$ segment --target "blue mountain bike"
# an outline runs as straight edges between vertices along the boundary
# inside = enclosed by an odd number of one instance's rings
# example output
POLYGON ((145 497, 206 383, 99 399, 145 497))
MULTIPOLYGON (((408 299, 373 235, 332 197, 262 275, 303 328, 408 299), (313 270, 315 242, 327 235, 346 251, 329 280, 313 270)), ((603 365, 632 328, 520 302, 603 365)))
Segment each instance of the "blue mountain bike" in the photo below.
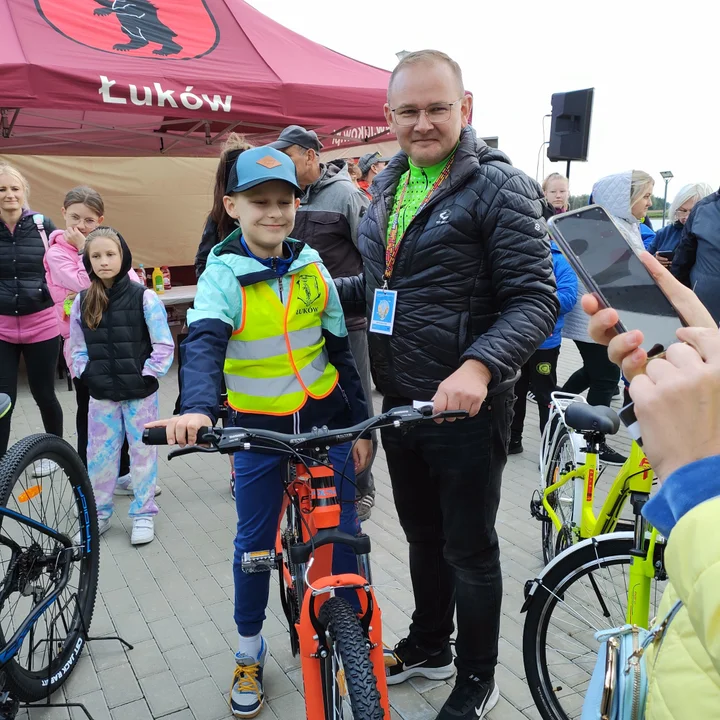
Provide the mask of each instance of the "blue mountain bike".
MULTIPOLYGON (((94 495, 84 466, 73 448, 58 436, 38 434, 24 438, 9 449, 0 461, 0 720, 13 718, 20 704, 48 699, 65 682, 74 669, 86 642, 96 597, 99 566, 99 539, 94 495)), ((11 404, 8 396, 0 395, 0 418, 9 412, 11 404)))

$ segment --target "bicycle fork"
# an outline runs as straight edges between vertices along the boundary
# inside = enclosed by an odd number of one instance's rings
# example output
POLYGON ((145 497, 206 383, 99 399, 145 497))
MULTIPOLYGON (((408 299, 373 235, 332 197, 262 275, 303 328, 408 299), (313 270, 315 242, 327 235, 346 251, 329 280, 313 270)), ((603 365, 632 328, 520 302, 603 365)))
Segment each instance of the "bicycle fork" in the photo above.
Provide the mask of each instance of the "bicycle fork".
MULTIPOLYGON (((333 720, 335 718, 326 718, 320 659, 326 658, 332 650, 329 646, 325 630, 318 618, 319 608, 330 592, 345 588, 356 590, 361 606, 360 622, 369 646, 369 656, 375 677, 385 718, 390 720, 390 712, 384 663, 382 636, 382 614, 377 604, 373 590, 364 577, 358 574, 342 574, 322 577, 316 580, 314 589, 307 588, 302 601, 300 619, 296 626, 299 639, 302 671, 305 690, 306 717, 310 720, 320 719, 333 720)), ((358 563, 365 562, 359 555, 358 563)))

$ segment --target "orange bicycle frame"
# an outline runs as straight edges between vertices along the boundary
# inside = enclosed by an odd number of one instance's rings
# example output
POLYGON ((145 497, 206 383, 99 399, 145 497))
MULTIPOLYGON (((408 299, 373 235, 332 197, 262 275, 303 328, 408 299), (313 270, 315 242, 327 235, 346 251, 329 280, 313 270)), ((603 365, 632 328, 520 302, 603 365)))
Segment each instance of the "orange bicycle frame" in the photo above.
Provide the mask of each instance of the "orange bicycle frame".
MULTIPOLYGON (((371 586, 370 566, 367 554, 358 555, 358 573, 332 574, 332 557, 333 543, 317 546, 312 554, 312 568, 306 562, 296 565, 296 578, 292 577, 284 555, 281 567, 282 578, 286 588, 294 589, 300 606, 300 618, 294 625, 298 637, 305 694, 306 717, 310 720, 325 718, 320 656, 326 649, 317 617, 320 607, 333 591, 343 588, 354 589, 358 596, 361 608, 360 619, 371 644, 370 657, 386 719, 391 720, 384 663, 382 637, 382 615, 371 586), (305 584, 306 574, 309 587, 305 584)), ((334 469, 321 465, 308 467, 295 462, 295 478, 288 484, 288 494, 297 498, 297 505, 303 517, 302 539, 305 544, 320 531, 337 529, 340 523, 341 509, 334 482, 334 469)), ((280 514, 276 547, 278 554, 283 551, 280 530, 282 519, 291 501, 286 497, 280 514)))

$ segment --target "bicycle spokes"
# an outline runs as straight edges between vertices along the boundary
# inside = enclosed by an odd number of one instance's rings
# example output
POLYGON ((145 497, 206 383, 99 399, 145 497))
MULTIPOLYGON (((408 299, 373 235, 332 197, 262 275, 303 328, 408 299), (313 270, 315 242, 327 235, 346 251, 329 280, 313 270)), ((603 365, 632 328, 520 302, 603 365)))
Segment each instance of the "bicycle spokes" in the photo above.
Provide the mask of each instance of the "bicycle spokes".
POLYGON ((0 574, 5 575, 0 591, 0 637, 5 644, 15 637, 20 637, 15 661, 30 673, 47 667, 58 653, 51 645, 55 642, 62 643, 77 617, 77 604, 71 601, 79 593, 79 574, 73 567, 83 554, 75 547, 68 548, 39 528, 42 524, 71 539, 80 531, 80 515, 76 496, 63 466, 53 464, 51 471, 41 478, 34 478, 35 465, 28 466, 17 479, 7 498, 6 510, 25 517, 34 524, 17 520, 9 513, 0 518, 0 574))

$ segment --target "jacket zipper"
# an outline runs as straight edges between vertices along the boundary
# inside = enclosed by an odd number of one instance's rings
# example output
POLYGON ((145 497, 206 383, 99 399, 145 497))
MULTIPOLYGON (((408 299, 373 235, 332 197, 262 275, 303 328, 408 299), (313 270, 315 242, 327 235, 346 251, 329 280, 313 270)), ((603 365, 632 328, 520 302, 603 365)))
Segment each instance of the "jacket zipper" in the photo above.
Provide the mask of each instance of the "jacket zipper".
MULTIPOLYGON (((279 297, 281 304, 284 306, 283 288, 282 277, 277 277, 279 297)), ((277 258, 273 258, 271 263, 271 267, 274 273, 278 272, 277 271, 277 258)))
POLYGON ((630 659, 629 666, 633 673, 633 681, 631 716, 631 720, 639 720, 640 700, 640 659, 638 641, 638 628, 634 626, 632 629, 633 637, 633 654, 630 659))

